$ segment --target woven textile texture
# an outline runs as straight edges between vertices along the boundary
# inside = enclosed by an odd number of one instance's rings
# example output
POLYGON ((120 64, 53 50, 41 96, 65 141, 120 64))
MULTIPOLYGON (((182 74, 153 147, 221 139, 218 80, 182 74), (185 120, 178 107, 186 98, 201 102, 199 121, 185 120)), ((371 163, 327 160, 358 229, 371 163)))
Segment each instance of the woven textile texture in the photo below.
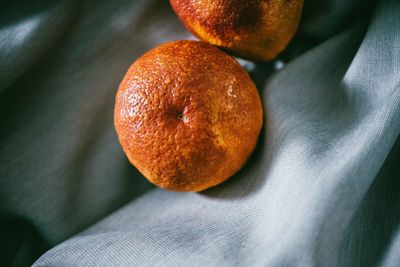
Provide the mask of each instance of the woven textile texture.
POLYGON ((306 0, 300 29, 287 50, 273 62, 263 63, 241 62, 256 83, 264 104, 265 122, 257 148, 243 169, 227 182, 200 193, 175 193, 154 188, 128 162, 119 145, 113 124, 114 99, 118 85, 131 63, 146 51, 163 42, 180 39, 195 39, 184 28, 166 1, 149 0, 85 1, 9 1, 0 10, 0 246, 1 266, 213 266, 400 266, 400 0, 367 1, 327 0, 306 0))

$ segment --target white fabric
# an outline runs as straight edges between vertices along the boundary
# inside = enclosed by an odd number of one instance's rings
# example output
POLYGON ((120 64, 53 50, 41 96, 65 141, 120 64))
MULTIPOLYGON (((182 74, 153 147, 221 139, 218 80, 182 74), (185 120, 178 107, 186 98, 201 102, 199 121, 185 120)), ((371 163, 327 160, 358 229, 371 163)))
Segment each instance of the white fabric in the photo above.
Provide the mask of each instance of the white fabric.
MULTIPOLYGON (((112 123, 112 104, 117 85, 130 63, 148 49, 167 40, 193 38, 183 28, 166 3, 154 1, 122 1, 116 4, 104 1, 82 5, 78 20, 44 67, 43 77, 28 77, 44 88, 36 98, 26 100, 20 112, 34 114, 31 118, 21 116, 18 122, 31 125, 28 131, 6 124, 17 133, 4 135, 12 145, 5 146, 0 155, 8 155, 20 147, 24 131, 37 146, 28 145, 35 153, 22 151, 21 161, 42 156, 46 160, 40 167, 62 176, 59 181, 44 180, 43 191, 36 190, 31 197, 13 196, 8 189, 5 203, 33 222, 50 244, 56 244, 111 211, 116 211, 86 230, 53 248, 35 262, 34 267, 45 266, 400 266, 400 199, 399 195, 400 185, 400 141, 396 142, 400 132, 400 2, 396 0, 375 1, 371 19, 363 8, 364 16, 358 16, 361 1, 322 1, 327 7, 317 3, 315 12, 312 0, 305 2, 305 17, 298 36, 281 58, 286 63, 281 70, 273 70, 274 63, 256 65, 252 74, 259 88, 265 109, 265 124, 256 151, 243 169, 226 183, 201 193, 176 193, 154 189, 133 200, 135 195, 145 192, 149 186, 139 174, 125 171, 127 164, 117 143, 112 123), (76 149, 82 145, 90 147, 89 152, 76 157, 76 149), (302 45, 302 38, 313 40, 312 44, 302 45), (130 202, 121 209, 116 207, 130 198, 130 202), (132 187, 132 191, 125 185, 130 178, 132 187), (299 46, 308 50, 298 52, 299 46), (323 19, 325 13, 330 20, 323 19)), ((26 181, 22 186, 26 193, 34 191, 26 181)), ((73 21, 75 12, 73 8, 66 16, 73 21)), ((38 175, 31 186, 37 186, 42 176, 38 175)), ((7 175, 15 173, 9 168, 2 168, 7 175)), ((26 173, 37 168, 24 165, 26 173)), ((13 184, 2 181, 9 189, 13 184)))

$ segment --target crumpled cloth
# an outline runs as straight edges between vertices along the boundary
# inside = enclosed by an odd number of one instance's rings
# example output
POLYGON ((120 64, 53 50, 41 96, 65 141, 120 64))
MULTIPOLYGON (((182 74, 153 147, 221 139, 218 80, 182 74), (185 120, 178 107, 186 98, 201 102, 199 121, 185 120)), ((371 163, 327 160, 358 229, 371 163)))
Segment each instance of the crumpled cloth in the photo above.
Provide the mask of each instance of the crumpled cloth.
POLYGON ((287 50, 274 61, 267 63, 241 62, 257 84, 265 110, 265 123, 257 148, 244 168, 225 183, 200 193, 176 193, 154 188, 128 162, 119 145, 113 125, 113 107, 116 90, 129 65, 144 52, 164 41, 195 38, 182 27, 166 1, 149 0, 89 1, 10 1, 0 9, 0 249, 2 266, 63 266, 400 266, 400 57, 400 0, 369 1, 325 0, 306 0, 300 29, 287 50))

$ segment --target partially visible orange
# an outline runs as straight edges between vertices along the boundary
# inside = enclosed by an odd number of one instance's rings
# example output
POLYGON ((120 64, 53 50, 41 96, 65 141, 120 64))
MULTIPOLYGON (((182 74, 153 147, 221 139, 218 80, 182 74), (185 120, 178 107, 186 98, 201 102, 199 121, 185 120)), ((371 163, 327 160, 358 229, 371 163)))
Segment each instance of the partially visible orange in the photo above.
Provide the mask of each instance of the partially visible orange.
POLYGON ((145 54, 130 67, 119 88, 116 98, 114 121, 120 142, 129 160, 149 181, 162 188, 177 191, 200 191, 216 185, 229 178, 243 166, 255 147, 262 126, 263 114, 260 98, 254 84, 236 60, 209 44, 193 41, 175 41, 158 46, 145 54))
POLYGON ((303 5, 303 0, 169 0, 176 14, 188 29, 202 40, 230 51, 239 56, 250 59, 263 61, 275 58, 280 52, 284 50, 295 33, 298 27, 303 5))

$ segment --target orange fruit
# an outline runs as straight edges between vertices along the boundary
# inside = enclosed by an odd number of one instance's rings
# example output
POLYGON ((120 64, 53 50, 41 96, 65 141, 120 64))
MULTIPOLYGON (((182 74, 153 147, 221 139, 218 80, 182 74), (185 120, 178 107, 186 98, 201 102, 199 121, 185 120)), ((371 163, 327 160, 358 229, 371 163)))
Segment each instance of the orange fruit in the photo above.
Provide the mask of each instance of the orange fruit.
POLYGON ((202 40, 230 51, 239 56, 250 59, 263 61, 275 58, 279 53, 285 49, 298 27, 303 5, 303 0, 170 0, 171 5, 177 15, 186 27, 190 31, 202 40))
POLYGON ((126 74, 117 92, 114 117, 115 127, 122 147, 129 160, 149 181, 162 188, 177 191, 200 191, 219 184, 231 176, 243 166, 255 147, 262 125, 263 115, 261 102, 255 85, 236 60, 209 44, 193 41, 174 41, 159 46, 151 50, 135 61, 126 74))

